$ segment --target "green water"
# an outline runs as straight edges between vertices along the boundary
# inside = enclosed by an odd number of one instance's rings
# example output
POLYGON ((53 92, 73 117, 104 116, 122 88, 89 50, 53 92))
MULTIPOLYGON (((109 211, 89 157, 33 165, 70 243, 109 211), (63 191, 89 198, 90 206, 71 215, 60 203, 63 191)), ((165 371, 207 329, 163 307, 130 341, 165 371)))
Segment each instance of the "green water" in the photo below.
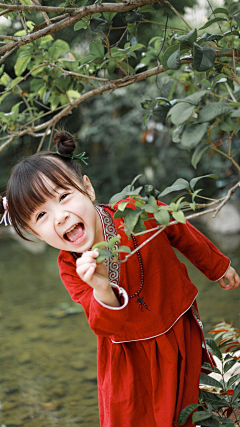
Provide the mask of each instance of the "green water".
MULTIPOLYGON (((96 338, 88 326, 84 312, 67 316, 66 306, 77 307, 72 302, 58 275, 57 258, 58 251, 48 248, 43 254, 35 255, 25 251, 16 241, 2 238, 0 248, 0 325, 1 339, 0 362, 0 400, 1 404, 0 419, 1 427, 19 426, 30 427, 42 427, 61 426, 72 427, 80 425, 91 427, 99 427, 97 400, 96 357, 96 338)), ((199 289, 198 303, 206 334, 212 327, 223 318, 229 322, 233 320, 235 326, 240 327, 240 290, 225 292, 216 283, 212 283, 186 260, 190 276, 199 289)), ((228 244, 228 252, 223 251, 232 258, 234 267, 240 270, 240 246, 235 240, 235 245, 228 244)), ((226 246, 226 238, 221 241, 226 246)))

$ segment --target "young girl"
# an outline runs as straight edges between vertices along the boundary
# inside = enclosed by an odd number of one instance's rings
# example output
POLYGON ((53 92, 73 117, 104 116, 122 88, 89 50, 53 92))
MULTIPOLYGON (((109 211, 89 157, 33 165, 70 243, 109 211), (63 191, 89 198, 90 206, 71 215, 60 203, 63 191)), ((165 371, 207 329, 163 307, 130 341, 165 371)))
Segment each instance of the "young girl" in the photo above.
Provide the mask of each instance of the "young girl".
MULTIPOLYGON (((202 358, 202 325, 198 314, 196 302, 197 290, 190 280, 185 266, 178 261, 172 246, 178 249, 212 281, 218 281, 222 289, 235 289, 240 283, 240 278, 224 255, 204 236, 190 224, 179 224, 168 227, 148 244, 131 256, 126 263, 120 264, 114 260, 96 264, 98 252, 89 250, 94 244, 120 234, 122 244, 135 249, 145 240, 145 236, 127 238, 121 227, 122 220, 113 218, 115 209, 108 205, 94 206, 95 193, 88 177, 83 174, 73 159, 75 144, 71 135, 62 131, 55 134, 56 153, 50 152, 37 153, 18 164, 13 171, 8 183, 6 196, 3 200, 1 213, 8 212, 13 227, 22 238, 24 228, 52 246, 61 250, 58 260, 61 277, 73 300, 83 306, 91 328, 98 336, 98 384, 101 427, 176 427, 179 413, 187 405, 198 401, 198 388, 202 360, 212 363, 210 354, 204 349, 202 358), (224 277, 229 283, 225 284, 224 277)), ((155 222, 151 220, 146 222, 147 228, 154 228, 155 222)), ((191 416, 185 426, 192 426, 191 416)))

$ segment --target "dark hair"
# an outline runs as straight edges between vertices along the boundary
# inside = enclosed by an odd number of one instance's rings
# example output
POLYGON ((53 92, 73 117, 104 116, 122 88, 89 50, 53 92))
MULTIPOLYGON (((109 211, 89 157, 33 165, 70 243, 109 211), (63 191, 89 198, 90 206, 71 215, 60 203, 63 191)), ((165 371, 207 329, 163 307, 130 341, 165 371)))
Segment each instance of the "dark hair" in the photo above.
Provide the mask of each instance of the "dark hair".
POLYGON ((3 204, 3 199, 0 195, 0 215, 3 215, 5 211, 3 204))
POLYGON ((70 187, 74 187, 84 194, 88 195, 83 182, 83 175, 82 171, 76 162, 70 158, 73 155, 76 145, 71 134, 65 131, 59 131, 54 135, 54 140, 58 153, 47 151, 37 153, 25 159, 15 166, 8 181, 6 195, 8 202, 8 209, 12 224, 17 234, 26 240, 30 240, 23 235, 23 229, 29 229, 28 223, 33 212, 46 201, 46 197, 52 197, 55 190, 48 187, 44 178, 45 176, 58 187, 66 189, 70 187))

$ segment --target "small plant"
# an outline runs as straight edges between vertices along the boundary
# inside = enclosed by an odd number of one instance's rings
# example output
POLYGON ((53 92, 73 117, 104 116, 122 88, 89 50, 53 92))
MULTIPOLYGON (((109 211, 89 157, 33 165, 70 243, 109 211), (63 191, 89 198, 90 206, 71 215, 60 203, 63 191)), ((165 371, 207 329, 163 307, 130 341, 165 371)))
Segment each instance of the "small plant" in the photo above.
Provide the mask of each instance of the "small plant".
POLYGON ((222 322, 215 327, 210 333, 214 339, 210 338, 206 339, 207 348, 215 357, 217 364, 213 369, 210 364, 204 363, 203 367, 210 374, 201 373, 200 380, 199 403, 189 405, 181 411, 178 420, 178 425, 184 425, 190 415, 192 414, 192 422, 204 427, 217 427, 222 426, 226 427, 235 426, 240 426, 240 358, 235 352, 240 349, 240 335, 239 330, 224 322, 222 322), (219 380, 209 375, 212 373, 218 374, 219 380), (226 353, 221 353, 223 349, 226 353))
POLYGON ((97 244, 93 245, 92 250, 97 249, 100 255, 96 258, 96 262, 99 263, 103 261, 107 258, 115 258, 117 254, 121 252, 130 253, 131 251, 129 247, 116 245, 116 243, 119 244, 121 238, 120 234, 116 236, 111 238, 108 242, 104 241, 98 242, 97 244))

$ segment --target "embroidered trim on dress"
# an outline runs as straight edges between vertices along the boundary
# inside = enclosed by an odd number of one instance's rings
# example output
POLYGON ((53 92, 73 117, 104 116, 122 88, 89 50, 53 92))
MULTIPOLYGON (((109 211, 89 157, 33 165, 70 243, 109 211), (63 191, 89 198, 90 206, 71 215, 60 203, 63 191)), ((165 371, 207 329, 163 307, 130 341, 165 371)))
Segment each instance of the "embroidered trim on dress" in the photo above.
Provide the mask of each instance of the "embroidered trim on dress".
POLYGON ((199 325, 202 330, 203 328, 203 324, 196 309, 194 305, 192 304, 191 308, 192 310, 193 315, 195 319, 199 325))
MULTIPOLYGON (((98 205, 99 206, 95 206, 95 208, 99 215, 102 223, 104 233, 104 237, 107 242, 113 237, 117 236, 117 231, 113 220, 111 216, 102 206, 98 205)), ((119 263, 109 258, 108 258, 106 263, 108 270, 109 281, 117 285, 119 284, 120 276, 120 267, 119 263)), ((116 242, 115 245, 115 249, 118 249, 120 243, 116 242)), ((118 252, 118 261, 120 260, 120 256, 118 252)))

